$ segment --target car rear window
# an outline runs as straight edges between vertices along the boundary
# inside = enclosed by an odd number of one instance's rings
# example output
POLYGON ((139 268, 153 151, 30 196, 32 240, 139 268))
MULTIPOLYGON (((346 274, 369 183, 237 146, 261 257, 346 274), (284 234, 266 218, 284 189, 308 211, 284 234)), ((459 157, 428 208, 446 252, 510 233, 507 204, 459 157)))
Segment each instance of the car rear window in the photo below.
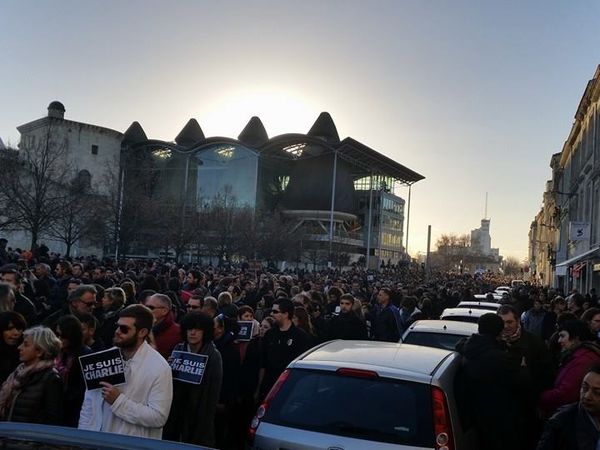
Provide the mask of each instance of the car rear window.
POLYGON ((456 345, 461 339, 467 337, 465 336, 456 334, 425 332, 410 332, 403 341, 403 343, 437 348, 451 350, 455 350, 456 345))
POLYGON ((476 323, 478 323, 479 317, 477 316, 442 316, 441 319, 459 322, 476 323))
POLYGON ((324 433, 362 439, 420 447, 434 447, 434 438, 430 386, 426 384, 383 378, 360 378, 338 374, 334 372, 298 369, 294 369, 269 407, 263 421, 274 424, 324 433))

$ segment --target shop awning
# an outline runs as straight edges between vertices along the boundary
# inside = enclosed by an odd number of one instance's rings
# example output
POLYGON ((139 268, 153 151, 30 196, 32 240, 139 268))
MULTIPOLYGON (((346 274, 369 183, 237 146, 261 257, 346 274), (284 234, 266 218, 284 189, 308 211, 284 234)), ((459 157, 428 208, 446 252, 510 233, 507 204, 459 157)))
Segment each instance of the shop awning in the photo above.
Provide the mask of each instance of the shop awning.
POLYGON ((587 251, 560 263, 556 264, 556 267, 566 267, 571 266, 575 263, 579 262, 585 259, 589 259, 592 257, 600 254, 600 246, 595 248, 587 251))

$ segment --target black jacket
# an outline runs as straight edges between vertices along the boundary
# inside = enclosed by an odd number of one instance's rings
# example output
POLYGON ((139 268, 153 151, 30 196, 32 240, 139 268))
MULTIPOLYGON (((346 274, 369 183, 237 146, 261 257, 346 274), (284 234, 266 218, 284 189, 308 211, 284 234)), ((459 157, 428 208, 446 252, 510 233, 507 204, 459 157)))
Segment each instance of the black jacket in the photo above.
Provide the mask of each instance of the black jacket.
MULTIPOLYGON (((168 420, 163 432, 163 439, 178 441, 211 447, 215 447, 215 418, 217 405, 220 395, 223 373, 221 354, 211 342, 202 347, 199 353, 208 356, 205 371, 200 385, 191 384, 173 380, 173 399, 168 420)), ((182 351, 189 351, 186 343, 176 345, 175 350, 182 351)))
POLYGON ((333 316, 329 324, 329 339, 361 340, 365 340, 368 338, 367 333, 366 325, 353 311, 348 313, 341 313, 337 316, 333 316))
POLYGON ((466 389, 464 400, 468 402, 469 415, 473 418, 479 439, 481 449, 492 450, 520 449, 525 435, 525 420, 523 399, 530 385, 530 380, 526 368, 521 367, 521 361, 510 355, 503 345, 491 336, 474 334, 458 349, 464 358, 461 376, 463 376, 466 389))
POLYGON ((0 336, 0 386, 17 367, 20 363, 18 345, 12 346, 7 345, 0 336))
POLYGON ((32 374, 25 382, 20 393, 16 397, 13 401, 12 407, 8 414, 7 420, 15 422, 24 422, 54 425, 61 425, 63 413, 63 404, 62 400, 63 392, 62 382, 57 372, 52 367, 48 369, 32 374))
POLYGON ((374 322, 374 340, 378 341, 395 342, 399 342, 401 336, 399 330, 396 318, 390 305, 379 312, 376 316, 374 322))
POLYGON ((585 411, 579 406, 579 402, 561 407, 548 421, 537 446, 537 450, 595 450, 600 434, 585 411))

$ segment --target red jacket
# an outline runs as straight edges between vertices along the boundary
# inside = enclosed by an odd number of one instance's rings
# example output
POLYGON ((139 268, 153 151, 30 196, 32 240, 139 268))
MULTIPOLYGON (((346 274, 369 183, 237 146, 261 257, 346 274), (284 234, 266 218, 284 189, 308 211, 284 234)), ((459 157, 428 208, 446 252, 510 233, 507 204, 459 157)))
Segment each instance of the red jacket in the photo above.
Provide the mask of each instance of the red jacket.
POLYGON ((166 316, 164 320, 153 327, 153 332, 157 351, 166 359, 170 356, 175 346, 182 341, 180 325, 175 322, 172 313, 166 316))
POLYGON ((561 406, 579 401, 579 394, 582 382, 585 375, 591 366, 600 362, 600 348, 594 344, 590 343, 585 343, 575 350, 571 356, 561 367, 555 381, 553 388, 542 393, 540 400, 540 408, 546 416, 551 415, 555 410, 561 406))

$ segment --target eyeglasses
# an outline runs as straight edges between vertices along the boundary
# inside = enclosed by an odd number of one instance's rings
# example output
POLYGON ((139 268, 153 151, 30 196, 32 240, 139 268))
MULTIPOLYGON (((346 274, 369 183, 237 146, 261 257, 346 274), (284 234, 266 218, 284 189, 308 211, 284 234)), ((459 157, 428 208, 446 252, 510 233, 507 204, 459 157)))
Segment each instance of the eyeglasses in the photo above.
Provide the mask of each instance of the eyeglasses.
POLYGON ((128 334, 129 332, 129 331, 133 328, 126 325, 117 325, 116 329, 122 334, 128 334))
POLYGON ((166 307, 162 306, 146 305, 146 307, 153 311, 153 310, 158 309, 162 309, 160 308, 164 309, 166 307))
POLYGON ((82 300, 78 300, 87 307, 92 307, 96 305, 96 302, 94 301, 90 302, 86 302, 82 300))

